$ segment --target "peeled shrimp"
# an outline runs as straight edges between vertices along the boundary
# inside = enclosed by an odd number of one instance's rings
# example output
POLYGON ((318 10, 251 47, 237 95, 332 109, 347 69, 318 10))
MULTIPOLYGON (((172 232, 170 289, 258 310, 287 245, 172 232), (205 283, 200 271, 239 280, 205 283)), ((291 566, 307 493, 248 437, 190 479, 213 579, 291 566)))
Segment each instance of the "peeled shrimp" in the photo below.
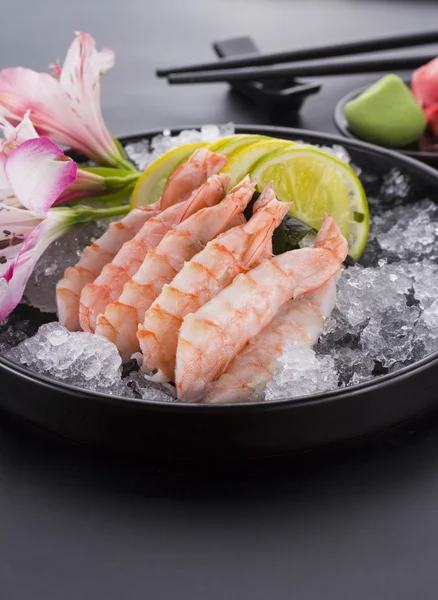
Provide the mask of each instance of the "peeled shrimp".
MULTIPOLYGON (((143 321, 145 313, 160 293, 164 285, 171 282, 187 261, 204 248, 208 242, 230 226, 235 215, 241 214, 252 198, 255 188, 247 176, 243 181, 232 190, 219 205, 201 210, 167 233, 158 246, 149 252, 140 268, 132 279, 125 284, 119 300, 108 305, 104 314, 98 317, 97 322, 96 333, 105 336, 116 344, 124 360, 129 359, 133 353, 139 350, 139 342, 137 338, 138 325, 143 321)), ((229 182, 229 176, 222 177, 223 194, 229 182)))
POLYGON ((266 188, 253 208, 255 212, 249 222, 229 230, 207 244, 203 250, 186 263, 169 285, 165 285, 161 293, 146 313, 144 320, 137 333, 143 355, 143 370, 158 371, 154 378, 159 381, 174 380, 178 332, 184 317, 188 314, 194 312, 232 282, 239 273, 246 272, 265 258, 272 258, 272 234, 291 205, 277 201, 271 184, 266 188))
POLYGON ((347 243, 333 219, 327 215, 317 237, 315 247, 290 251, 265 261, 247 273, 238 275, 230 285, 195 312, 186 316, 180 329, 176 357, 176 381, 178 398, 184 402, 196 402, 202 399, 206 385, 220 377, 226 370, 233 359, 243 348, 249 340, 260 332, 272 319, 285 302, 318 288, 339 271, 348 251, 347 243))
POLYGON ((70 331, 80 331, 79 312, 80 295, 85 285, 94 281, 105 265, 111 262, 124 243, 133 238, 143 226, 146 221, 158 214, 159 210, 157 204, 143 207, 134 210, 121 220, 110 224, 106 232, 97 240, 85 249, 83 255, 76 265, 67 268, 62 279, 56 285, 56 297, 59 321, 70 331))
POLYGON ((324 285, 300 298, 286 302, 272 320, 259 334, 252 338, 238 355, 232 361, 223 375, 206 386, 203 402, 212 403, 248 402, 254 392, 261 393, 272 378, 278 363, 278 359, 284 351, 286 344, 293 343, 303 346, 313 346, 319 338, 324 321, 331 313, 336 301, 336 275, 327 281, 324 285))
POLYGON ((56 292, 59 321, 71 331, 76 331, 80 329, 79 316, 80 295, 85 285, 93 282, 106 264, 111 262, 124 243, 133 238, 148 219, 152 217, 165 208, 187 199, 191 192, 204 183, 209 176, 221 170, 227 161, 226 157, 203 149, 197 151, 184 163, 179 166, 170 177, 160 200, 152 205, 135 209, 119 222, 111 224, 106 232, 95 242, 84 250, 83 256, 76 265, 68 268, 65 272, 63 278, 58 282, 56 292))
POLYGON ((137 234, 130 240, 124 244, 111 263, 107 264, 93 283, 85 286, 81 294, 79 316, 80 324, 83 330, 94 333, 95 329, 97 316, 105 311, 107 305, 119 298, 122 292, 124 284, 132 278, 141 265, 147 253, 158 245, 167 232, 175 226, 202 208, 219 203, 225 190, 223 182, 229 179, 224 175, 213 175, 184 202, 171 206, 147 221, 137 234))
POLYGON ((207 148, 202 148, 195 151, 188 160, 175 169, 164 189, 160 201, 160 209, 163 210, 179 202, 185 201, 193 191, 205 182, 208 178, 217 173, 227 164, 227 157, 211 152, 207 148))

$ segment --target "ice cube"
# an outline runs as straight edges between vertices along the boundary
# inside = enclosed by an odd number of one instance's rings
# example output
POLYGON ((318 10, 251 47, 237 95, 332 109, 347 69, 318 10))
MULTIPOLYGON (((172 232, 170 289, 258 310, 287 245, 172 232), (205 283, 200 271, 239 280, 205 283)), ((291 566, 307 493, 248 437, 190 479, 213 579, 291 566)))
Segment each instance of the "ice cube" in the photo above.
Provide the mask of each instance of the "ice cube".
POLYGON ((55 378, 70 384, 96 391, 104 391, 111 394, 120 392, 121 372, 121 359, 116 347, 105 338, 85 332, 70 332, 57 322, 53 322, 42 326, 36 335, 25 340, 7 353, 8 357, 26 366, 35 371, 55 378))
POLYGON ((304 396, 335 389, 338 384, 338 374, 335 368, 333 357, 326 355, 316 355, 312 348, 292 344, 287 346, 282 357, 277 360, 279 364, 273 378, 269 383, 265 392, 265 399, 269 401, 304 396))
POLYGON ((144 139, 139 141, 128 144, 124 148, 127 156, 134 164, 139 171, 144 171, 150 162, 150 144, 148 140, 144 139))
POLYGON ((410 306, 401 310, 397 307, 390 307, 372 316, 361 334, 360 339, 363 353, 373 357, 377 360, 385 367, 390 367, 395 363, 405 363, 410 359, 414 346, 414 337, 413 332, 421 311, 417 306, 410 306))
POLYGON ((410 177, 404 174, 397 168, 392 168, 383 178, 380 193, 380 203, 395 205, 402 203, 409 195, 411 187, 410 177))
POLYGON ((396 220, 395 224, 387 231, 383 231, 377 235, 377 239, 382 249, 395 254, 400 259, 416 260, 426 257, 433 259, 438 256, 438 206, 430 200, 426 200, 417 204, 399 207, 392 211, 391 218, 396 220))
POLYGON ((381 263, 382 266, 365 268, 359 265, 345 270, 338 283, 337 300, 338 311, 342 314, 353 328, 363 323, 374 314, 392 306, 404 306, 406 302, 406 295, 411 287, 413 282, 412 278, 405 274, 403 267, 399 264, 391 264, 381 263))
POLYGON ((438 299, 435 299, 424 311, 418 320, 415 330, 415 335, 416 339, 423 349, 423 354, 426 354, 434 352, 438 350, 438 299))

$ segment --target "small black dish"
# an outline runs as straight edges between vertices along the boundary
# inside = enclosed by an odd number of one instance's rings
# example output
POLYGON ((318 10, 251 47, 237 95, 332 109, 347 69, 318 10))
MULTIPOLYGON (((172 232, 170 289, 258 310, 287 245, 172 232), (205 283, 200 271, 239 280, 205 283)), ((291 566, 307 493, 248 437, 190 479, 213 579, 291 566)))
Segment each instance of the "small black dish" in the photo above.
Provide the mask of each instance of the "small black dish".
MULTIPOLYGON (((196 460, 253 458, 301 453, 316 449, 322 449, 381 432, 436 409, 438 405, 437 379, 438 369, 438 351, 413 364, 365 383, 317 395, 273 402, 219 405, 199 405, 128 399, 89 391, 38 374, 0 355, 0 407, 35 425, 67 438, 120 451, 126 451, 147 459, 163 459, 174 458, 196 460)), ((358 141, 297 129, 262 126, 236 126, 237 133, 259 134, 321 145, 343 145, 364 174, 373 174, 375 179, 363 177, 366 193, 373 195, 380 180, 393 167, 410 177, 410 200, 427 197, 438 198, 438 171, 408 157, 358 141)), ((28 319, 37 328, 41 321, 56 319, 21 304, 13 314, 19 320, 28 319)), ((120 139, 123 145, 156 135, 161 131, 150 131, 143 134, 120 139)), ((173 129, 173 135, 185 128, 173 129)))
MULTIPOLYGON (((334 122, 338 130, 346 137, 356 139, 360 139, 351 132, 348 127, 347 121, 345 117, 344 111, 346 104, 354 99, 367 90, 372 84, 369 84, 353 90, 340 99, 335 108, 334 113, 334 122)), ((418 160, 435 168, 438 168, 438 152, 420 150, 418 141, 417 143, 398 149, 392 149, 395 151, 418 160)), ((406 85, 410 85, 410 80, 405 80, 406 85)))
MULTIPOLYGON (((321 83, 297 79, 290 77, 260 81, 236 81, 230 82, 231 88, 240 96, 258 108, 274 117, 279 118, 287 113, 298 112, 307 97, 320 91, 321 83)), ((259 49, 250 37, 245 36, 213 43, 214 52, 221 58, 231 58, 242 54, 246 55, 259 52, 259 49)))

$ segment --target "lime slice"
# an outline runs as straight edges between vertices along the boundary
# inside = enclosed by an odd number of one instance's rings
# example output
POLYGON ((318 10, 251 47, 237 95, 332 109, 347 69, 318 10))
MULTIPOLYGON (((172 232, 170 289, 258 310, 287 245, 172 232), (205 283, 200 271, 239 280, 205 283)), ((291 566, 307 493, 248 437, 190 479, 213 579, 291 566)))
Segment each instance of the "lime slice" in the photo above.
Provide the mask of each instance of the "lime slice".
POLYGON ((325 212, 329 213, 335 220, 349 243, 349 254, 355 259, 359 258, 367 241, 369 226, 369 213, 367 200, 362 184, 352 169, 345 163, 330 154, 311 146, 297 145, 277 150, 260 158, 252 167, 250 175, 257 180, 257 189, 261 192, 269 181, 273 180, 278 198, 284 201, 294 201, 290 213, 313 228, 319 229, 323 221, 325 212))
POLYGON ((252 143, 248 146, 243 146, 233 151, 228 157, 228 162, 222 171, 231 174, 231 180, 229 186, 229 190, 233 187, 244 177, 249 173, 255 162, 265 155, 275 150, 294 145, 294 142, 278 139, 264 139, 261 141, 252 143))
POLYGON ((236 135, 227 136, 219 139, 209 144, 209 150, 216 152, 218 148, 233 140, 234 138, 238 138, 247 137, 243 134, 234 134, 236 135))
POLYGON ((227 138, 223 138, 214 143, 209 145, 209 150, 216 152, 225 156, 228 156, 238 148, 246 147, 254 143, 264 139, 271 139, 266 136, 252 135, 238 134, 227 138))
POLYGON ((170 176, 178 165, 187 160, 196 149, 207 146, 207 142, 194 142, 180 146, 169 151, 150 164, 138 180, 131 196, 131 209, 150 204, 159 199, 170 176))

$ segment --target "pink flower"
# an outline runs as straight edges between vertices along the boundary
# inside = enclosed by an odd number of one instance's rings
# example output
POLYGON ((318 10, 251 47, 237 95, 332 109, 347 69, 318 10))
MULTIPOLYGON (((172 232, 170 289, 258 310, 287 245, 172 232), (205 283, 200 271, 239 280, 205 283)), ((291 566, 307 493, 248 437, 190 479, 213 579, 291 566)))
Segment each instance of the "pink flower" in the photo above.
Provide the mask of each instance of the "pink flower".
POLYGON ((24 292, 26 284, 39 258, 51 243, 76 226, 97 218, 123 215, 129 211, 129 205, 98 209, 89 206, 63 207, 54 207, 68 190, 73 188, 78 169, 74 161, 64 155, 58 146, 46 138, 34 138, 22 142, 14 148, 10 145, 4 164, 3 173, 18 206, 0 202, 0 320, 10 314, 20 301, 24 292))
MULTIPOLYGON (((56 201, 56 205, 80 199, 97 197, 103 202, 115 204, 119 197, 119 203, 126 200, 140 173, 112 168, 97 168, 77 169, 77 177, 60 196, 56 201)), ((28 160, 32 155, 35 160, 42 147, 39 140, 44 139, 45 154, 40 158, 49 161, 47 168, 54 167, 51 163, 52 159, 58 161, 67 160, 60 148, 48 139, 39 137, 30 120, 30 111, 27 111, 22 121, 15 127, 4 118, 0 116, 0 131, 4 134, 4 139, 0 140, 0 202, 19 207, 20 204, 6 176, 4 168, 7 158, 16 147, 26 142, 28 160), (51 153, 47 154, 47 149, 51 147, 51 153)))
POLYGON ((96 51, 95 40, 87 33, 78 33, 70 47, 63 65, 56 64, 54 76, 21 67, 3 69, 0 73, 0 114, 15 121, 22 119, 27 111, 31 111, 33 124, 39 134, 48 137, 59 144, 71 147, 99 163, 107 166, 118 167, 133 170, 107 129, 103 120, 100 104, 100 76, 114 65, 114 53, 108 48, 96 51))
POLYGON ((0 320, 6 317, 20 301, 28 279, 38 259, 50 244, 73 226, 71 209, 49 209, 68 185, 75 180, 77 167, 75 163, 69 159, 49 140, 37 138, 24 142, 10 152, 4 166, 4 172, 14 194, 24 208, 20 208, 0 203, 0 320))
POLYGON ((5 163, 11 151, 21 143, 29 139, 39 138, 30 120, 28 111, 24 116, 23 120, 15 127, 4 118, 0 117, 0 130, 4 136, 0 143, 0 202, 16 204, 16 200, 14 196, 4 170, 5 163))

